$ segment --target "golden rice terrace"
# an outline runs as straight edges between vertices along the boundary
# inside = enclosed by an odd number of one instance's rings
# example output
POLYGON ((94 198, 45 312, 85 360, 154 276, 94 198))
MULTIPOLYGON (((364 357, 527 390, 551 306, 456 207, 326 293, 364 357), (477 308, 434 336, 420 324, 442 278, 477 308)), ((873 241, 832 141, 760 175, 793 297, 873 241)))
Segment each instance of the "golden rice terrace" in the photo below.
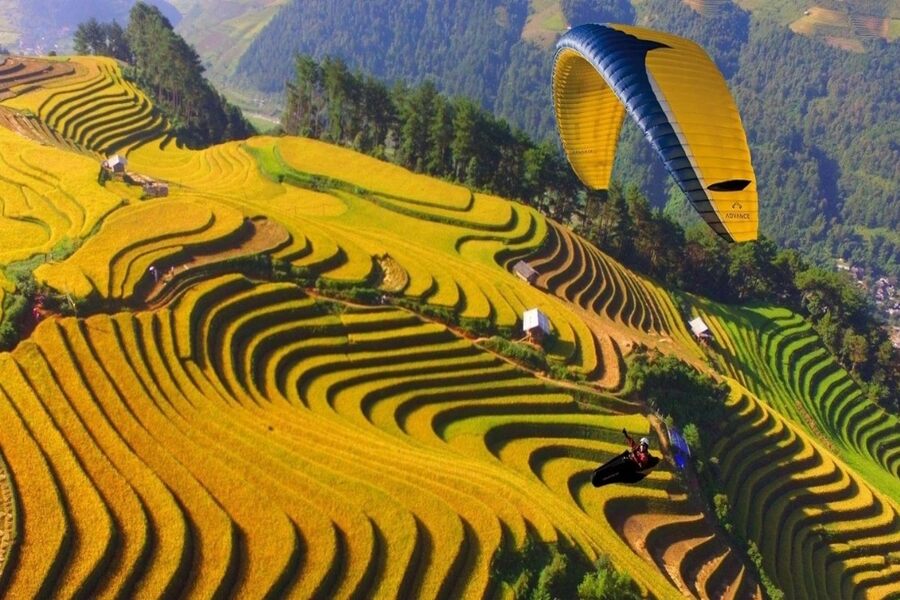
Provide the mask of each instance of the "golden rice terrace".
MULTIPOLYGON (((727 439, 712 441, 732 507, 733 534, 758 546, 767 575, 791 598, 888 598, 900 591, 900 429, 896 420, 868 402, 800 318, 774 306, 740 310, 690 298, 686 304, 653 281, 631 272, 567 229, 524 205, 419 175, 351 151, 306 139, 259 137, 196 151, 181 148, 150 101, 109 59, 73 58, 43 64, 9 58, 0 71, 0 264, 7 270, 26 264, 45 295, 65 299, 60 306, 34 304, 25 334, 0 361, 0 594, 7 598, 84 597, 513 598, 517 589, 499 570, 502 559, 540 543, 559 545, 590 563, 603 556, 633 577, 643 594, 659 598, 762 598, 757 574, 668 458, 637 484, 590 485, 592 470, 623 449, 622 427, 666 449, 665 429, 654 427, 641 404, 623 399, 625 360, 640 346, 676 356, 729 383, 727 439), (496 333, 519 338, 525 309, 539 308, 553 325, 546 349, 551 372, 568 374, 575 384, 521 367, 486 349, 480 336, 496 333), (131 179, 166 183, 168 193, 157 198, 115 178, 100 184, 100 157, 123 154, 131 179), (715 351, 697 346, 684 323, 697 314, 707 319, 719 342, 715 351), (519 259, 538 271, 534 286, 512 274, 519 259)), ((20 291, 9 277, 0 277, 3 310, 20 291)))

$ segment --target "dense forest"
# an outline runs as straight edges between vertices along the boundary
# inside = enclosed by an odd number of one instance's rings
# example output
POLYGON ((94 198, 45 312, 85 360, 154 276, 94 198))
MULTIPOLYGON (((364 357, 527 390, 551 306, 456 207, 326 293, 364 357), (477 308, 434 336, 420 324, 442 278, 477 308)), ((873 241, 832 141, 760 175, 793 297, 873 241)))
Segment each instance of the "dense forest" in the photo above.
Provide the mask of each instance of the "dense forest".
POLYGON ((125 70, 126 76, 132 76, 152 97, 156 106, 165 114, 173 125, 178 140, 191 148, 198 148, 234 139, 244 139, 253 133, 253 129, 238 108, 228 103, 203 76, 204 69, 195 50, 174 31, 171 24, 158 8, 139 1, 132 7, 127 27, 123 29, 117 22, 103 23, 91 19, 79 25, 74 36, 75 53, 110 56, 128 63, 133 67, 125 70))
POLYGON ((654 207, 635 185, 613 185, 608 192, 587 192, 576 180, 557 147, 548 141, 538 142, 469 100, 442 95, 430 80, 414 87, 395 85, 391 88, 371 76, 352 70, 340 59, 327 58, 320 63, 309 56, 297 56, 294 77, 288 84, 282 125, 286 133, 307 136, 350 147, 421 172, 450 179, 475 188, 519 199, 558 219, 569 220, 596 245, 629 266, 652 276, 671 287, 696 293, 724 302, 770 301, 791 308, 807 316, 839 362, 865 384, 870 397, 896 413, 900 396, 900 352, 892 347, 886 333, 874 317, 870 304, 847 276, 809 265, 795 250, 781 249, 770 238, 747 244, 726 244, 701 223, 685 228, 668 213, 654 207))
MULTIPOLYGON (((900 151, 895 140, 900 139, 900 101, 894 85, 900 60, 900 44, 871 39, 864 54, 850 53, 795 34, 784 26, 753 18, 734 3, 725 3, 710 16, 701 16, 682 3, 671 0, 564 0, 560 3, 568 22, 603 21, 631 23, 666 30, 694 39, 708 50, 730 81, 748 132, 764 208, 761 212, 762 232, 785 246, 799 249, 817 264, 830 267, 837 256, 869 269, 870 274, 900 277, 900 151)), ((279 90, 290 77, 294 53, 337 57, 383 81, 433 82, 440 92, 468 97, 538 139, 556 139, 548 88, 554 52, 519 38, 528 9, 526 0, 483 0, 451 3, 373 0, 355 8, 334 0, 302 0, 287 5, 260 34, 240 62, 239 73, 248 83, 266 90, 279 90)), ((669 204, 668 213, 690 222, 690 213, 680 209, 685 201, 636 127, 626 119, 614 176, 621 181, 636 183, 658 208, 669 204)))
POLYGON ((486 108, 491 108, 510 59, 510 49, 518 40, 528 12, 529 0, 380 0, 357 3, 349 3, 338 0, 292 2, 281 10, 256 39, 241 60, 237 70, 252 84, 265 91, 281 91, 291 75, 292 57, 297 53, 308 54, 318 59, 333 55, 381 79, 420 82, 427 78, 435 79, 442 91, 467 96, 482 102, 486 108))

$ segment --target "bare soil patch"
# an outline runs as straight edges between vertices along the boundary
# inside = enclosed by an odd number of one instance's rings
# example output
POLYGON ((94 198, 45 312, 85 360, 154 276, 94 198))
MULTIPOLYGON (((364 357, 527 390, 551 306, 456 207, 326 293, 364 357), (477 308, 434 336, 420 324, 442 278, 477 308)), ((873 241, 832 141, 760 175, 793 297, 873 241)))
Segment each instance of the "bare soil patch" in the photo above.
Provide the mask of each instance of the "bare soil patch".
POLYGON ((158 267, 160 271, 160 277, 148 294, 146 302, 151 305, 161 300, 170 287, 180 279, 202 267, 223 262, 230 259, 251 256, 271 252, 283 247, 290 242, 290 234, 279 222, 264 217, 254 217, 246 222, 247 234, 231 247, 225 248, 217 248, 208 252, 198 251, 188 258, 176 264, 158 267))
POLYGON ((825 36, 825 42, 831 46, 840 49, 853 52, 861 53, 865 52, 865 48, 859 40, 851 38, 836 36, 825 36))
POLYGON ((696 12, 705 16, 710 16, 714 15, 726 5, 731 0, 683 0, 689 6, 696 12))
POLYGON ((528 18, 522 32, 523 39, 543 48, 551 48, 560 34, 565 31, 566 23, 560 4, 558 0, 532 0, 531 7, 532 14, 528 18))

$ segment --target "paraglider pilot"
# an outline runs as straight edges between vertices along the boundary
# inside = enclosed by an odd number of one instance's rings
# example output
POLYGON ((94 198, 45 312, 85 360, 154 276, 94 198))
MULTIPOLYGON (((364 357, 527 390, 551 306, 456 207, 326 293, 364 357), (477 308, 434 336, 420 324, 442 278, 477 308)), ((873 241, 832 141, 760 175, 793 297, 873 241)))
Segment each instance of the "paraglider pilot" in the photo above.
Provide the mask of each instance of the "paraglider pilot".
POLYGON ((622 431, 631 448, 630 454, 632 459, 637 463, 639 469, 643 470, 649 466, 651 462, 651 455, 649 451, 649 439, 643 436, 638 444, 631 438, 624 427, 622 431))
POLYGON ((649 451, 649 439, 643 438, 637 444, 628 434, 624 428, 623 433, 630 445, 630 449, 623 451, 595 469, 591 477, 592 484, 596 487, 615 482, 632 483, 639 481, 646 476, 643 472, 655 466, 660 460, 656 457, 651 455, 649 451))

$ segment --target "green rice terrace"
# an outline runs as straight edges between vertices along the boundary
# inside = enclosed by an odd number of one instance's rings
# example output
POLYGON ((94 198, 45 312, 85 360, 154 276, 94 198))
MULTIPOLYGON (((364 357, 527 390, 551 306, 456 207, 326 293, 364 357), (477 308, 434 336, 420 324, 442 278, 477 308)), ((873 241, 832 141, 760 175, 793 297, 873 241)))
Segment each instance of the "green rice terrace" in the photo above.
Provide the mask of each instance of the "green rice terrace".
POLYGON ((64 597, 516 598, 529 548, 550 544, 588 567, 603 556, 632 577, 642 595, 660 598, 764 598, 760 572, 734 540, 753 542, 765 575, 790 598, 900 598, 900 431, 896 420, 868 401, 801 318, 775 306, 733 307, 678 296, 621 265, 566 228, 527 206, 420 175, 342 148, 295 137, 258 137, 194 152, 181 147, 149 100, 107 59, 71 57, 17 83, 12 63, 0 69, 0 248, 2 310, 21 312, 30 324, 0 360, 0 595, 11 598, 64 597), (646 348, 677 357, 729 385, 723 438, 709 441, 730 502, 731 535, 718 523, 695 485, 668 460, 666 428, 624 387, 628 359, 646 348), (593 468, 623 450, 622 430, 651 437, 664 460, 639 483, 591 486, 593 468), (524 310, 539 308, 553 324, 542 365, 525 368, 496 351, 495 336, 520 340, 524 310), (166 183, 167 194, 156 197, 115 177, 101 184, 99 160, 111 153, 126 155, 130 179, 166 183), (716 337, 709 348, 696 344, 685 322, 700 314, 716 337), (25 284, 61 302, 18 306, 25 284), (533 286, 511 272, 524 259, 538 274, 533 286))

